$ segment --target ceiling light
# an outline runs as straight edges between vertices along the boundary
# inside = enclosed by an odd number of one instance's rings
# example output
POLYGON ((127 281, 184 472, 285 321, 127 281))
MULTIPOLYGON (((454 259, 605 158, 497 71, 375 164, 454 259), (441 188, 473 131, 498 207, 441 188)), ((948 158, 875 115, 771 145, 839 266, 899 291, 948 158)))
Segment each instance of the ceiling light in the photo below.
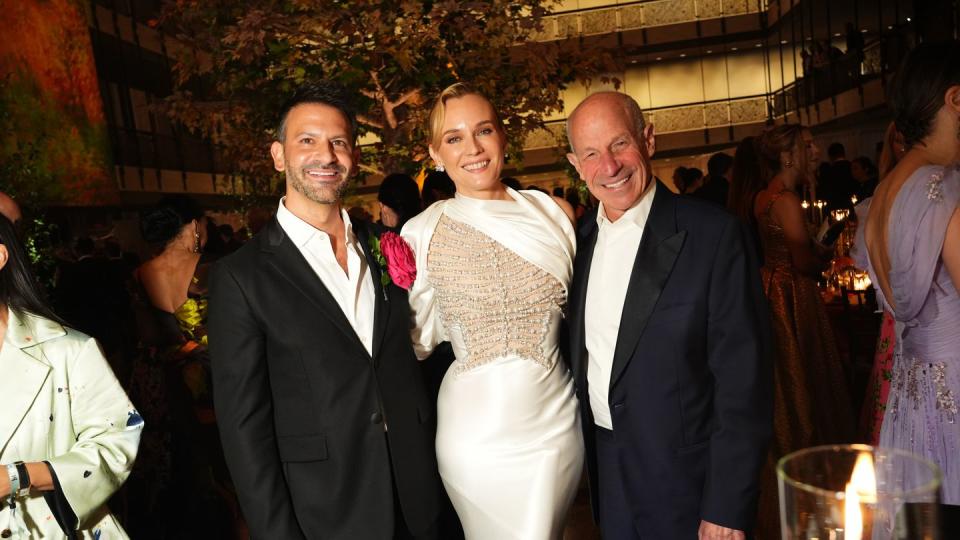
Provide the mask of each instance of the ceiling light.
POLYGON ((736 47, 732 47, 731 49, 732 51, 736 51, 739 49, 736 47))
POLYGON ((861 30, 861 33, 867 33, 868 31, 869 30, 865 28, 861 30))
POLYGON ((708 54, 712 54, 713 51, 711 50, 707 50, 706 53, 708 54))
POLYGON ((841 33, 836 33, 835 32, 834 37, 841 37, 841 33))
POLYGON ((891 25, 887 27, 889 29, 887 30, 892 30, 894 27, 891 25))
POLYGON ((686 53, 681 53, 679 56, 682 58, 685 58, 686 57, 686 53))
POLYGON ((911 22, 911 18, 909 17, 907 17, 906 20, 907 22, 911 22))
POLYGON ((656 57, 657 62, 658 61, 662 60, 662 57, 656 57))
POLYGON ((782 45, 784 45, 788 43, 788 41, 786 40, 781 40, 780 43, 782 45))
POLYGON ((762 47, 762 43, 759 43, 755 44, 755 47, 759 48, 762 47))

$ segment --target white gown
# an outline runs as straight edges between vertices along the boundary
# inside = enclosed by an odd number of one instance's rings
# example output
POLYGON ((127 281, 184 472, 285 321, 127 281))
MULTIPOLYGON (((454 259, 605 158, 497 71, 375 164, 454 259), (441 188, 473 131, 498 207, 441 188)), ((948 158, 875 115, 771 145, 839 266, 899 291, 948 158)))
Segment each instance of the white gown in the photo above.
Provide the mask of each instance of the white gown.
POLYGON ((403 235, 416 252, 418 274, 409 296, 414 319, 413 341, 421 360, 441 341, 450 341, 457 358, 442 381, 438 402, 437 454, 441 477, 469 540, 552 540, 561 538, 566 514, 578 487, 583 461, 583 443, 572 379, 558 349, 558 333, 572 272, 575 241, 573 226, 553 199, 540 192, 507 190, 513 201, 484 201, 461 196, 435 204, 405 225, 403 235))

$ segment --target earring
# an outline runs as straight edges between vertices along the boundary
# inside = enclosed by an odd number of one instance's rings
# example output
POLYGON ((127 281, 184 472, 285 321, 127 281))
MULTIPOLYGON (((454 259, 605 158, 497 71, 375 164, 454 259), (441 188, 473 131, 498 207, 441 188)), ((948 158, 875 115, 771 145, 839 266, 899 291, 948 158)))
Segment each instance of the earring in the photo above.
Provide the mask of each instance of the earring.
POLYGON ((443 164, 441 163, 436 163, 435 170, 439 172, 445 172, 445 168, 443 164))
POLYGON ((200 253, 201 249, 200 237, 199 232, 195 231, 194 238, 193 254, 194 253, 200 253))
POLYGON ((787 168, 792 168, 793 164, 793 162, 789 160, 788 160, 784 162, 784 167, 787 168))

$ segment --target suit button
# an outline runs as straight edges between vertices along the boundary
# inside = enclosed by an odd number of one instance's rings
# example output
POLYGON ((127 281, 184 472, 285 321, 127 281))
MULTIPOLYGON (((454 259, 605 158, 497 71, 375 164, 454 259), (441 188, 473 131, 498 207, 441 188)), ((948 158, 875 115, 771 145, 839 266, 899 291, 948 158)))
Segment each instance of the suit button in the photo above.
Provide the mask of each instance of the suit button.
POLYGON ((383 421, 383 417, 381 413, 379 412, 375 412, 370 416, 370 420, 372 424, 379 424, 383 421))
POLYGON ((13 535, 10 529, 5 529, 1 532, 0 533, 0 537, 5 538, 9 538, 13 535))

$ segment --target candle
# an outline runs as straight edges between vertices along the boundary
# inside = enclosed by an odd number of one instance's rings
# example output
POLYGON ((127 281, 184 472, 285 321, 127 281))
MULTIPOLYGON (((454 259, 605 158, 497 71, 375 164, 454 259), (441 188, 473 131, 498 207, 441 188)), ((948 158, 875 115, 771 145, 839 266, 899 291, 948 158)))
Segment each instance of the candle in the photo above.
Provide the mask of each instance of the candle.
POLYGON ((877 495, 876 480, 872 455, 868 452, 861 452, 858 456, 851 477, 850 482, 846 484, 844 503, 844 540, 862 540, 866 519, 864 509, 860 504, 875 504, 877 495))
POLYGON ((856 195, 852 195, 854 196, 851 196, 851 201, 853 205, 856 205, 858 201, 858 199, 856 195))

